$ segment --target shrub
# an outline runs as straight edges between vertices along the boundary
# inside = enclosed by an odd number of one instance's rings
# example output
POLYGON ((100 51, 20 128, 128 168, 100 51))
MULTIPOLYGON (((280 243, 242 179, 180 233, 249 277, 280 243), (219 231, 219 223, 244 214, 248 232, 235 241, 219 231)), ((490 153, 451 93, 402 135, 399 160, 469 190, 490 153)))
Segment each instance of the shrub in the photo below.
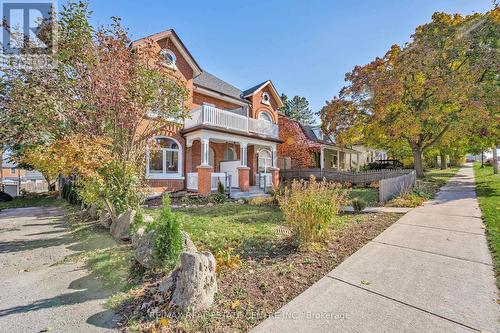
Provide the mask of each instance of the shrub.
POLYGON ((261 206, 270 205, 274 205, 275 203, 274 198, 272 197, 258 197, 249 199, 248 205, 249 204, 255 206, 261 206))
POLYGON ((217 193, 209 196, 209 202, 216 203, 218 204, 223 203, 227 201, 227 197, 225 194, 221 193, 217 193))
POLYGON ((80 192, 82 198, 87 205, 95 203, 102 207, 106 207, 109 212, 116 216, 128 209, 137 209, 144 200, 145 195, 143 185, 136 169, 132 164, 120 163, 113 161, 98 170, 98 177, 86 179, 82 183, 82 188, 80 192))
POLYGON ((278 197, 279 203, 285 217, 287 225, 296 241, 301 245, 320 242, 325 240, 328 236, 330 227, 338 228, 341 223, 338 214, 342 206, 346 203, 349 190, 343 189, 340 184, 332 183, 325 181, 317 182, 315 177, 312 175, 309 181, 293 181, 290 189, 285 188, 282 195, 278 197))
POLYGON ((240 256, 238 254, 234 254, 234 248, 228 247, 230 248, 219 250, 215 253, 215 257, 217 265, 216 264, 216 269, 218 272, 224 269, 230 269, 240 267, 242 263, 240 256))
POLYGON ((401 194, 397 197, 387 202, 386 206, 393 207, 403 207, 412 208, 420 206, 422 203, 431 197, 428 193, 419 190, 413 189, 415 190, 410 190, 405 192, 401 194))
POLYGON ((220 194, 225 194, 225 189, 223 184, 219 179, 218 181, 217 188, 217 192, 220 194))
POLYGON ((363 199, 359 198, 353 198, 351 202, 354 209, 354 211, 359 212, 363 211, 366 208, 367 204, 363 199))
POLYGON ((148 231, 152 229, 156 231, 153 247, 153 254, 156 261, 164 268, 168 270, 173 269, 178 262, 180 254, 182 251, 182 245, 183 239, 180 227, 180 223, 177 215, 172 212, 170 204, 170 199, 168 195, 163 196, 163 206, 159 215, 152 224, 148 225, 148 231))

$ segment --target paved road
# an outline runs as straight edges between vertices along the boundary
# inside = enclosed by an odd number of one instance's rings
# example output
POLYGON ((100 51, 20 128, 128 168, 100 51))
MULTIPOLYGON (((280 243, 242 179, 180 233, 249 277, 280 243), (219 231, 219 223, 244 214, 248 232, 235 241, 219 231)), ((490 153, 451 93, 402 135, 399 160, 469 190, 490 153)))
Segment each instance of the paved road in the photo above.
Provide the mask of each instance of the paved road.
POLYGON ((61 213, 57 208, 23 208, 0 211, 0 332, 80 332, 111 332, 114 325, 112 312, 103 309, 103 304, 108 296, 97 279, 80 265, 72 263, 60 263, 64 258, 81 250, 81 244, 75 241, 67 229, 61 213))
POLYGON ((472 167, 466 166, 442 188, 435 199, 408 213, 384 232, 353 255, 302 294, 282 308, 275 318, 266 320, 254 329, 252 333, 290 332, 500 332, 500 307, 496 302, 498 297, 491 259, 475 193, 472 167))

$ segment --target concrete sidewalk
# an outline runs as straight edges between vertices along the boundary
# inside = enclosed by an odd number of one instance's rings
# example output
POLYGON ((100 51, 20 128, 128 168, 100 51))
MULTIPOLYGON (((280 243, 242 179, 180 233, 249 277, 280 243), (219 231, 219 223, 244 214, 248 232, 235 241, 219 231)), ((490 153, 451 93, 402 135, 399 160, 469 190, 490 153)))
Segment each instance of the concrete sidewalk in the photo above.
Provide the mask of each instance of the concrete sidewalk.
POLYGON ((273 318, 268 319, 253 329, 253 333, 286 332, 475 332, 500 332, 500 307, 496 302, 498 295, 493 271, 492 260, 488 248, 480 210, 475 196, 472 166, 466 166, 442 188, 435 199, 428 202, 423 206, 412 210, 372 241, 347 259, 330 273, 282 308, 273 318))

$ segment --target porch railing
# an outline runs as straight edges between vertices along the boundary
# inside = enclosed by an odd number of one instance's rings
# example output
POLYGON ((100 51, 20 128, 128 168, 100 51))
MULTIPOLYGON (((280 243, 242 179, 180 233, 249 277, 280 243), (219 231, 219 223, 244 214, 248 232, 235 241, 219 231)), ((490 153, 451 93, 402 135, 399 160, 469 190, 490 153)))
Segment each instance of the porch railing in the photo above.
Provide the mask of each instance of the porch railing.
POLYGON ((190 118, 186 119, 184 123, 184 127, 186 129, 201 125, 206 125, 233 130, 248 133, 252 133, 277 138, 278 136, 278 125, 264 120, 251 118, 238 114, 235 112, 219 109, 215 107, 207 105, 204 105, 190 112, 190 118))
MULTIPOLYGON (((212 173, 211 176, 211 190, 216 192, 219 181, 223 184, 226 189, 226 174, 224 173, 212 173)), ((198 189, 198 173, 187 173, 187 189, 193 191, 197 191, 198 189)))

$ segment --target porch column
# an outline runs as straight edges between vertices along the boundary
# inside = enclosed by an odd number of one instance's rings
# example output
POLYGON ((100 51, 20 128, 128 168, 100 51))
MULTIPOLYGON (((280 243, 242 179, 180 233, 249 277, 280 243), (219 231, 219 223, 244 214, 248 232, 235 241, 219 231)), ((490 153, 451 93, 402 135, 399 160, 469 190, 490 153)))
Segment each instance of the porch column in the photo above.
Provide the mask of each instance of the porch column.
POLYGON ((209 164, 209 138, 201 138, 201 165, 197 167, 198 177, 198 194, 202 196, 207 196, 211 194, 211 176, 213 169, 209 164))
POLYGON ((241 142, 240 145, 240 156, 241 166, 237 168, 238 170, 238 177, 239 187, 242 192, 248 192, 249 190, 250 171, 250 167, 247 166, 247 146, 248 146, 247 142, 241 142))
POLYGON ((271 167, 274 168, 278 167, 277 166, 277 150, 276 146, 273 146, 272 148, 271 146, 272 162, 271 160, 272 164, 271 167))
POLYGON ((240 158, 241 166, 247 167, 247 149, 248 143, 246 142, 241 142, 240 145, 240 158))
POLYGON ((324 147, 321 147, 320 154, 320 168, 323 169, 324 169, 324 163, 325 165, 324 161, 325 157, 324 152, 324 147))
POLYGON ((360 169, 360 161, 359 157, 361 155, 358 153, 356 153, 356 158, 357 170, 359 173, 360 169))
POLYGON ((337 149, 337 170, 340 171, 340 151, 341 150, 337 149))
POLYGON ((207 138, 201 138, 201 165, 204 166, 209 166, 209 139, 207 138))

